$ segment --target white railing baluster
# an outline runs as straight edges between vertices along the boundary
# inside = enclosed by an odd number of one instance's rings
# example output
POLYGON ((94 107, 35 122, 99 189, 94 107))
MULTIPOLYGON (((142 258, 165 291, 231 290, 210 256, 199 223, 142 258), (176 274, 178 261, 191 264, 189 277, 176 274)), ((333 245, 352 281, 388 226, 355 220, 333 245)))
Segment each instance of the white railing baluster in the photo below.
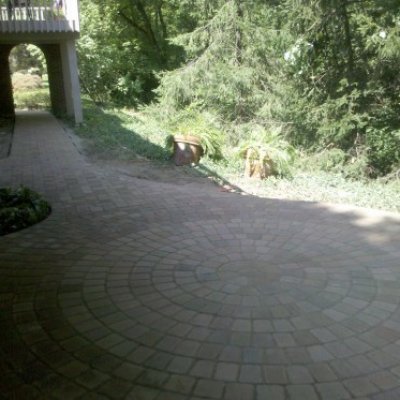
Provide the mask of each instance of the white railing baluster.
POLYGON ((0 0, 0 33, 13 32, 79 32, 79 16, 77 0, 63 0, 59 3, 53 0, 0 0))
POLYGON ((46 14, 45 23, 45 31, 48 32, 49 30, 49 20, 51 17, 50 8, 48 2, 46 2, 45 5, 45 16, 46 14))

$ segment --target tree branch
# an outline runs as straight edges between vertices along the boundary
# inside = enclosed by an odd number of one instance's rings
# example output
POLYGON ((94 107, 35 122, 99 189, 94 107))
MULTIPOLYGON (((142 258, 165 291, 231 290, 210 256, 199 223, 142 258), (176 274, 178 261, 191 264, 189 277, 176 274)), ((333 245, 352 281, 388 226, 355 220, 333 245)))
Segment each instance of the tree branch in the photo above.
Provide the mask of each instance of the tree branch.
POLYGON ((121 10, 119 10, 118 13, 118 15, 122 17, 127 23, 137 30, 143 34, 147 37, 148 35, 147 31, 138 24, 137 25, 136 21, 129 17, 121 10))

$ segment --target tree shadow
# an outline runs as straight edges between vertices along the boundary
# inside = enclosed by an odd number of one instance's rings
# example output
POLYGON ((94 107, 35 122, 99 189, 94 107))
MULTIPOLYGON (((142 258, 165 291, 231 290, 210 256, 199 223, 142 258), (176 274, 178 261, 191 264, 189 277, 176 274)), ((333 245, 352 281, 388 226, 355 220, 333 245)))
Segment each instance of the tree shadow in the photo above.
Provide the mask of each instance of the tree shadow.
POLYGON ((1 118, 0 116, 0 159, 3 159, 8 157, 10 153, 12 144, 12 137, 14 125, 14 118, 1 118))
MULTIPOLYGON (((27 185, 36 177, 50 191, 66 191, 72 197, 59 199, 53 215, 43 223, 0 240, 0 362, 3 374, 1 395, 14 399, 23 384, 27 390, 38 387, 45 393, 55 388, 48 378, 59 370, 57 359, 69 364, 72 353, 79 372, 85 368, 96 370, 110 360, 114 369, 126 365, 125 357, 137 346, 162 358, 166 353, 156 343, 164 337, 172 338, 174 345, 166 349, 173 358, 188 343, 196 345, 187 357, 191 363, 211 357, 203 353, 203 345, 210 345, 213 359, 222 360, 222 351, 228 347, 237 349, 242 354, 268 354, 267 358, 250 360, 258 371, 266 366, 280 369, 284 377, 292 367, 308 368, 309 374, 323 366, 331 372, 332 382, 343 381, 343 388, 352 393, 344 397, 356 397, 360 387, 350 380, 359 378, 379 399, 381 394, 398 398, 399 385, 376 386, 377 373, 382 371, 393 381, 398 380, 400 327, 400 216, 394 213, 313 202, 269 199, 225 193, 215 187, 164 185, 127 176, 91 174, 90 166, 82 163, 68 175, 58 174, 57 179, 50 179, 52 171, 48 169, 21 175, 27 185), (237 305, 223 302, 233 298, 223 290, 236 290, 234 285, 222 285, 231 278, 240 283, 237 291, 251 289, 249 281, 265 303, 260 307, 244 294, 237 305), (112 339, 117 335, 119 350, 117 354, 98 340, 97 327, 112 339), (204 331, 204 320, 213 340, 207 338, 188 340, 186 328, 204 331), (252 328, 257 317, 275 328, 270 334, 261 335, 252 328), (333 349, 347 350, 343 355, 335 354, 333 349), (237 322, 238 332, 228 324, 237 322), (264 279, 264 285, 258 285, 257 277, 264 279), (66 336, 72 347, 66 346, 66 336)), ((130 374, 122 374, 118 384, 129 386, 145 380, 145 385, 158 390, 168 399, 178 394, 167 385, 169 369, 132 358, 129 367, 138 371, 134 381, 130 374), (145 379, 161 369, 166 378, 155 383, 145 379)), ((83 396, 101 395, 101 387, 90 388, 78 382, 75 374, 65 374, 63 385, 76 384, 83 396)), ((143 137, 129 137, 133 149, 155 150, 143 137)), ((111 115, 112 127, 123 135, 135 135, 123 126, 120 119, 111 115)), ((255 399, 255 384, 250 381, 236 384, 236 388, 251 389, 248 400, 255 399)), ((40 153, 24 155, 27 163, 39 163, 40 153)), ((321 386, 308 377, 313 399, 321 386)), ((224 389, 229 384, 215 375, 212 381, 224 389)), ((240 357, 237 368, 248 368, 248 362, 240 357)), ((45 154, 41 157, 56 158, 57 154, 45 154)), ((260 374, 259 381, 268 384, 260 374)), ((100 124, 99 130, 108 129, 100 124)))
POLYGON ((240 187, 232 183, 224 177, 217 173, 215 170, 211 169, 203 164, 202 165, 201 163, 196 166, 196 170, 205 177, 209 178, 209 177, 218 185, 222 187, 224 191, 233 193, 244 194, 248 195, 248 193, 240 187))
POLYGON ((155 161, 165 161, 169 159, 170 155, 167 149, 160 144, 156 144, 145 137, 146 134, 142 135, 138 133, 131 127, 127 127, 131 122, 128 114, 125 119, 122 115, 118 115, 111 110, 107 110, 87 99, 83 99, 84 115, 84 123, 75 129, 75 132, 81 137, 87 141, 87 147, 89 152, 100 158, 110 159, 117 158, 125 160, 130 159, 136 159, 140 157, 155 161))

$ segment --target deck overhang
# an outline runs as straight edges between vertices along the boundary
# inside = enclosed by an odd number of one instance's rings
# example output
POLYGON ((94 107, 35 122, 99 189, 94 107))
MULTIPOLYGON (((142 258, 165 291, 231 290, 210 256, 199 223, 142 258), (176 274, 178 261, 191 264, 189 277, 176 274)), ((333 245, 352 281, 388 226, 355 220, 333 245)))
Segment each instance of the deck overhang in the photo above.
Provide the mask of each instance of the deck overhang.
POLYGON ((54 32, 50 34, 47 32, 21 32, 5 33, 0 32, 0 44, 13 44, 17 45, 22 43, 43 44, 45 43, 54 44, 70 40, 77 40, 79 37, 79 32, 54 32))
POLYGON ((77 0, 0 0, 0 115, 14 115, 14 109, 11 80, 8 57, 11 50, 16 45, 26 43, 38 45, 45 55, 48 73, 52 108, 55 114, 66 114, 74 117, 77 123, 82 122, 82 112, 75 42, 79 35, 79 16, 77 0))
POLYGON ((79 24, 78 0, 0 0, 0 36, 34 34, 78 34, 80 29, 79 24))

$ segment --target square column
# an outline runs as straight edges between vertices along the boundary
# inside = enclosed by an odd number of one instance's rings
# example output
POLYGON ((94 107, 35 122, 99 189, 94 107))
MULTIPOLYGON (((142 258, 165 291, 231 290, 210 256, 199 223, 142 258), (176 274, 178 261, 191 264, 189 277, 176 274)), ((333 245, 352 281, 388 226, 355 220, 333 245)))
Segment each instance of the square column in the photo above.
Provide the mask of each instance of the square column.
POLYGON ((74 117, 77 124, 83 122, 82 107, 80 93, 80 87, 78 71, 77 58, 75 44, 75 40, 71 39, 60 43, 61 54, 65 97, 66 102, 67 114, 74 117))
POLYGON ((11 76, 9 64, 9 55, 13 45, 1 44, 0 47, 0 117, 14 117, 15 114, 13 97, 11 76))

